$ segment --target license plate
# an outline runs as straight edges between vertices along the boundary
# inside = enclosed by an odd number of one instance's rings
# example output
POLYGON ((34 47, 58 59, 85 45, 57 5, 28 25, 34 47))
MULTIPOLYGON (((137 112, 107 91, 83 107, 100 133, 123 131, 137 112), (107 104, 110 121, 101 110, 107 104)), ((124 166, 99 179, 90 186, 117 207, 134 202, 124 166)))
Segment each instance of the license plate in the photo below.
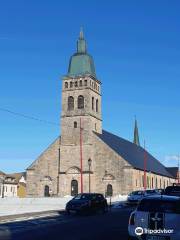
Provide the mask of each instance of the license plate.
POLYGON ((146 240, 166 240, 167 238, 163 236, 146 236, 146 240))

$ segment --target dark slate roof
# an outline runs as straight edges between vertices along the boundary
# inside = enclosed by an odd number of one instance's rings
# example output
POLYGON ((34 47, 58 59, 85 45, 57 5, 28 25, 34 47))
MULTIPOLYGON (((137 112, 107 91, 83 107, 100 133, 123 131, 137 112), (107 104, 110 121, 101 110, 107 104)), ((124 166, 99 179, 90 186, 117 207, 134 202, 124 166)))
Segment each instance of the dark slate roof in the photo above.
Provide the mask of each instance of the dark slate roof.
POLYGON ((178 167, 166 167, 166 170, 175 178, 177 178, 178 174, 178 167))
MULTIPOLYGON (((122 138, 115 135, 104 130, 103 130, 102 134, 100 134, 96 133, 100 139, 104 142, 119 155, 135 168, 137 169, 144 170, 144 153, 145 153, 143 148, 122 138)), ((147 171, 149 171, 160 175, 167 176, 172 178, 173 176, 168 172, 163 164, 162 164, 150 154, 146 151, 147 163, 147 171)))

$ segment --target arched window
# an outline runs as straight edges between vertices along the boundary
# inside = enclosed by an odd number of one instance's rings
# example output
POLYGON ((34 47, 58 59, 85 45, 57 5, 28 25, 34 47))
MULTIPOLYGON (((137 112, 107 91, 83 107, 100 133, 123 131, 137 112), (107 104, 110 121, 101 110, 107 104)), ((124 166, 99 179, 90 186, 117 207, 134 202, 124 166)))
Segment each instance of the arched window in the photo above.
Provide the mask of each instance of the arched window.
POLYGON ((78 95, 78 109, 83 109, 84 107, 84 98, 81 94, 79 97, 78 95))
POLYGON ((149 177, 147 175, 147 188, 149 188, 149 177))
POLYGON ((74 122, 74 128, 77 128, 77 122, 74 122))
POLYGON ((68 82, 65 82, 65 88, 68 88, 68 82))
POLYGON ((74 108, 74 98, 71 96, 69 96, 68 99, 68 110, 73 110, 74 108))
POLYGON ((84 85, 87 86, 87 80, 84 80, 84 85))
POLYGON ((79 85, 81 88, 82 86, 82 80, 80 80, 79 85))
POLYGON ((73 86, 73 82, 70 82, 70 88, 74 87, 73 86))
POLYGON ((92 110, 94 110, 94 97, 92 97, 92 110))
POLYGON ((78 193, 78 181, 76 180, 72 180, 71 183, 71 196, 76 196, 78 193))
POLYGON ((98 98, 96 101, 96 112, 98 112, 98 98))
POLYGON ((48 185, 45 185, 44 190, 44 195, 45 197, 49 197, 50 196, 49 187, 48 185))
POLYGON ((113 188, 111 184, 109 184, 107 185, 106 196, 109 197, 113 196, 113 188))
POLYGON ((78 83, 79 82, 75 81, 75 87, 78 87, 78 83))
POLYGON ((158 188, 157 176, 156 179, 156 188, 158 188))

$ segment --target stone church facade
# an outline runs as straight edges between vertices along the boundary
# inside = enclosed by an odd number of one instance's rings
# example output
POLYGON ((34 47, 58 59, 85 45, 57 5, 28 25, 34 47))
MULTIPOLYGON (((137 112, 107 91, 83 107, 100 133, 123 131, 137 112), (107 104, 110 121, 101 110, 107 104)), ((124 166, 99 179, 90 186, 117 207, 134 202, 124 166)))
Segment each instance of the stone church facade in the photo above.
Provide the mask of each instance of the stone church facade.
POLYGON ((175 182, 175 177, 156 159, 142 148, 140 146, 137 125, 137 121, 135 124, 134 141, 133 143, 112 134, 102 129, 101 98, 101 81, 97 78, 93 59, 87 52, 86 42, 81 30, 77 45, 77 52, 71 56, 67 75, 63 77, 62 84, 62 101, 61 124, 61 136, 56 139, 27 169, 27 192, 28 196, 57 196, 74 195, 81 192, 97 192, 111 195, 126 194, 133 190, 143 189, 144 179, 144 157, 146 154, 147 160, 147 168, 146 179, 148 188, 162 188, 175 182))

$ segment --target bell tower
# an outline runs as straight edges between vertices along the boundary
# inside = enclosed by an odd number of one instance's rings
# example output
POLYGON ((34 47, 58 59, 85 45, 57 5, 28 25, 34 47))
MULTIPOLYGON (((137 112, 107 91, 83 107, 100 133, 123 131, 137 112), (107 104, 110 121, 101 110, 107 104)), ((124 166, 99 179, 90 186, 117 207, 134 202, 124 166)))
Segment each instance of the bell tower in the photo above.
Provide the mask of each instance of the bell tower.
POLYGON ((87 52, 87 46, 86 41, 84 37, 83 31, 81 29, 79 37, 77 41, 77 51, 71 57, 69 63, 68 73, 63 77, 62 82, 62 102, 61 125, 61 145, 77 145, 79 140, 79 135, 80 123, 81 121, 81 127, 83 130, 83 142, 88 143, 93 132, 102 133, 102 127, 101 104, 101 82, 97 79, 95 69, 93 58, 87 52))

